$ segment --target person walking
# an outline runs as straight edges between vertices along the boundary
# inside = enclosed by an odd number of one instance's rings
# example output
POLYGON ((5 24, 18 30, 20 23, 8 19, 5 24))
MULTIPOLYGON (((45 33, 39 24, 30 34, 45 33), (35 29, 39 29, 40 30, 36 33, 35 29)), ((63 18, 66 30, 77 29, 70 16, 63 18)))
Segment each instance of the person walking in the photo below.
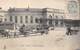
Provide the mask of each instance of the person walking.
POLYGON ((72 35, 71 30, 72 32, 71 27, 68 27, 67 30, 66 34, 68 35, 72 35))

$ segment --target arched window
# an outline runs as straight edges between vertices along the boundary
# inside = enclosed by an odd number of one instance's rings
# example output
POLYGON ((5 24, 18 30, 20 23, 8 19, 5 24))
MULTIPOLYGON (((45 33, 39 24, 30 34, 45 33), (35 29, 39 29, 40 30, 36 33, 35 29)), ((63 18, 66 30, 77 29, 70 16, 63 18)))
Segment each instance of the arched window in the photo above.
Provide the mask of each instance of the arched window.
POLYGON ((53 14, 52 14, 53 16, 55 15, 53 14))

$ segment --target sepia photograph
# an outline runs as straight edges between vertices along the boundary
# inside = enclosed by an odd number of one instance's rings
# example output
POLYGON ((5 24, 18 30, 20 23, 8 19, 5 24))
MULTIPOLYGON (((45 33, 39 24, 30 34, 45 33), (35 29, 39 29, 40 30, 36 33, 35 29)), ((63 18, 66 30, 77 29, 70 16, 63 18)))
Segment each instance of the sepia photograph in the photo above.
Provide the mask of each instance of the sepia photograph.
POLYGON ((80 0, 0 0, 0 50, 80 50, 80 0))

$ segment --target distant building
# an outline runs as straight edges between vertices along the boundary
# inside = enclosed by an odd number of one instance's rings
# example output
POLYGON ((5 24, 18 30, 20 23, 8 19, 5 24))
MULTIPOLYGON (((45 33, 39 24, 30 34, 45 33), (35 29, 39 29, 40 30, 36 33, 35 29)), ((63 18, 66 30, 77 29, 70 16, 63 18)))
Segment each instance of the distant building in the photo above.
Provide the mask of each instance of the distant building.
POLYGON ((80 0, 67 0, 66 3, 67 15, 68 20, 69 19, 76 20, 80 20, 80 0))
POLYGON ((71 26, 80 26, 80 0, 67 0, 66 3, 66 11, 65 15, 66 13, 66 18, 65 23, 71 26))

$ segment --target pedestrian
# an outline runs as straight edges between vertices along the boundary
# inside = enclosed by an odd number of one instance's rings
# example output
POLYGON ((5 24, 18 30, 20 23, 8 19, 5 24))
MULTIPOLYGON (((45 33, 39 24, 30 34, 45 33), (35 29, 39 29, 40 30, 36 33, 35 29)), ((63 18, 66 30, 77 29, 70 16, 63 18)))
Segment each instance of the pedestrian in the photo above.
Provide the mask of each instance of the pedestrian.
POLYGON ((72 35, 71 31, 72 33, 71 27, 68 27, 67 30, 66 34, 68 35, 72 35))

